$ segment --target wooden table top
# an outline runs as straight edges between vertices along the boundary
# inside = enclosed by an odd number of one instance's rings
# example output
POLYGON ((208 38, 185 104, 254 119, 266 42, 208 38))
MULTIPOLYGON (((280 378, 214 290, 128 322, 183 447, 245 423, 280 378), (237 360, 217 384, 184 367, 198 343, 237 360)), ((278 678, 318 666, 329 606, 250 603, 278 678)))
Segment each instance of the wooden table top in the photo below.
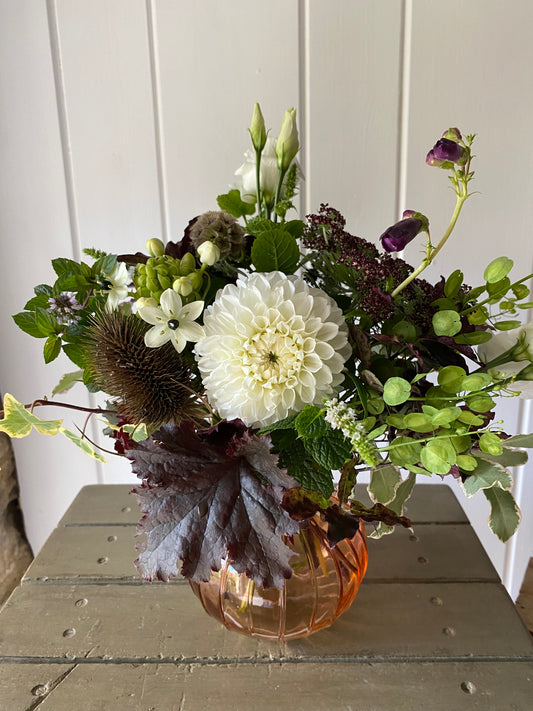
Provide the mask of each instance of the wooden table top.
POLYGON ((379 541, 369 540, 369 566, 354 605, 330 628, 307 638, 281 643, 256 640, 231 632, 207 616, 184 580, 150 584, 141 582, 134 567, 134 533, 139 510, 127 485, 87 486, 79 494, 0 613, 0 711, 196 711, 214 709, 218 711, 279 711, 464 711, 531 711, 533 707, 533 642, 487 556, 448 486, 416 486, 407 512, 414 524, 414 535, 402 529, 379 541))

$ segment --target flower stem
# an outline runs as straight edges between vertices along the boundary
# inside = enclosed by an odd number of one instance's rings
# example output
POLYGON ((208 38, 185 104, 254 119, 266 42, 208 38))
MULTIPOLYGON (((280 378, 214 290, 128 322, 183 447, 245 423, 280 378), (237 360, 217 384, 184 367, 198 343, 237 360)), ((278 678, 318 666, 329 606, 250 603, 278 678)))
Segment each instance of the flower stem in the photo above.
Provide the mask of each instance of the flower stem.
POLYGON ((278 180, 276 187, 274 204, 274 222, 277 222, 277 213, 275 210, 275 208, 279 200, 283 180, 285 176, 286 171, 279 167, 278 180))
POLYGON ((257 207, 257 211, 259 216, 261 216, 262 209, 261 204, 260 175, 260 169, 261 157, 262 151, 256 149, 256 185, 257 207))

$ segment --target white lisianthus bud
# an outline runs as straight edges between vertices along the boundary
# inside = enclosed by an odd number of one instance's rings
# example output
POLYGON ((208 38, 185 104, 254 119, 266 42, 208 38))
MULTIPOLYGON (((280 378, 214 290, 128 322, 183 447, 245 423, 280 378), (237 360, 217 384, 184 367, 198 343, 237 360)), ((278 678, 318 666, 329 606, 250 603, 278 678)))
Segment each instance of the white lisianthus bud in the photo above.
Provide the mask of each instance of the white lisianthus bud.
POLYGON ((177 278, 173 283, 173 290, 183 297, 189 296, 193 291, 193 286, 191 280, 189 276, 177 278))
POLYGON ((219 247, 212 242, 208 240, 197 247, 197 252, 199 256, 201 263, 210 266, 214 265, 220 258, 220 251, 219 247))
POLYGON ((256 151, 262 151, 265 146, 267 138, 267 133, 264 119, 259 104, 255 102, 251 124, 249 129, 253 145, 256 151))
MULTIPOLYGON (((279 174, 277 164, 275 149, 276 142, 274 138, 268 136, 265 146, 261 155, 260 170, 260 183, 262 200, 268 205, 273 204, 279 174)), ((234 174, 240 177, 238 186, 242 200, 251 203, 255 202, 257 194, 256 171, 256 156, 255 151, 251 150, 245 152, 245 161, 234 174)))
POLYGON ((296 109, 292 108, 286 111, 277 141, 276 148, 277 165, 280 170, 287 170, 294 158, 296 157, 299 147, 298 131, 296 123, 296 109))
POLYGON ((477 347, 479 358, 502 377, 515 375, 516 379, 509 388, 520 392, 520 397, 529 399, 533 397, 532 378, 531 367, 523 362, 533 363, 533 321, 518 328, 496 334, 487 342, 477 347))
POLYGON ((160 239, 156 238, 152 238, 147 241, 145 246, 148 253, 151 257, 156 257, 164 255, 165 251, 165 245, 160 239))

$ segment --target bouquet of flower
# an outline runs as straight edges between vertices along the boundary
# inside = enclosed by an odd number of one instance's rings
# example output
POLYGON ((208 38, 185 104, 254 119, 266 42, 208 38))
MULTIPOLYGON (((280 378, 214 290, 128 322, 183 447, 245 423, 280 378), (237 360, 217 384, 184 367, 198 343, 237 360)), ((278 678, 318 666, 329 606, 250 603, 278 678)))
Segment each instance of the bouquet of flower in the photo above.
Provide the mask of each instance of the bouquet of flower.
MULTIPOLYGON (((533 376, 532 328, 515 319, 520 309, 531 308, 526 277, 511 281, 512 260, 502 256, 485 268, 481 286, 465 286, 460 268, 433 284, 419 277, 447 242, 470 190, 473 135, 463 137, 457 128, 448 129, 429 152, 425 162, 447 172, 456 195, 456 206, 444 235, 434 246, 427 217, 410 209, 374 243, 350 234, 339 211, 325 204, 304 219, 290 218, 300 176, 295 109, 286 112, 277 141, 268 135, 260 108, 256 103, 249 131, 252 147, 237 174, 239 185, 217 199, 219 208, 191 219, 180 242, 147 241, 145 253, 114 255, 87 249, 93 264, 55 258, 55 284, 41 284, 14 322, 29 335, 44 339, 44 361, 51 362, 63 351, 79 369, 65 375, 53 394, 62 393, 81 380, 91 392, 106 392, 107 404, 90 411, 104 417, 117 454, 126 456, 142 482, 135 489, 141 508, 138 568, 145 579, 166 579, 179 573, 195 581, 207 580, 225 557, 259 585, 280 587, 291 574, 289 539, 318 514, 326 523, 333 542, 354 533, 361 519, 374 525, 374 536, 390 533, 395 525, 411 525, 401 512, 418 476, 453 477, 468 497, 482 490, 491 505, 490 527, 504 541, 517 527, 520 514, 511 494, 512 480, 508 467, 525 463, 533 435, 512 435, 493 419, 497 396, 516 396, 533 376), (394 254, 415 238, 426 241, 423 262, 415 269, 394 254), (354 499, 354 485, 362 471, 369 471, 371 507, 354 499)), ((54 402, 44 399, 25 406, 6 394, 0 429, 17 438, 34 428, 43 433, 65 435, 92 457, 102 458, 86 437, 65 429, 61 421, 40 419, 33 408, 54 402)))

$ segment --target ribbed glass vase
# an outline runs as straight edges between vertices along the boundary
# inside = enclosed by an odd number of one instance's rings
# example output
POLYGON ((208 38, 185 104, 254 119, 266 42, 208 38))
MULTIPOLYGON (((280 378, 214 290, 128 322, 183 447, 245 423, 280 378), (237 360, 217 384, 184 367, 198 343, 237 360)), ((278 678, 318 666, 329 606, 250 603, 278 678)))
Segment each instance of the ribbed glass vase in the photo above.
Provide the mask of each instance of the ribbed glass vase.
POLYGON ((331 625, 353 602, 367 567, 368 557, 365 530, 362 523, 353 538, 347 538, 332 546, 327 539, 322 522, 317 518, 298 535, 286 541, 295 553, 290 561, 293 573, 281 590, 273 588, 265 589, 257 585, 244 574, 237 573, 228 562, 224 561, 220 571, 214 572, 207 583, 189 583, 208 614, 223 623, 227 628, 250 636, 283 641, 309 635, 331 625))

